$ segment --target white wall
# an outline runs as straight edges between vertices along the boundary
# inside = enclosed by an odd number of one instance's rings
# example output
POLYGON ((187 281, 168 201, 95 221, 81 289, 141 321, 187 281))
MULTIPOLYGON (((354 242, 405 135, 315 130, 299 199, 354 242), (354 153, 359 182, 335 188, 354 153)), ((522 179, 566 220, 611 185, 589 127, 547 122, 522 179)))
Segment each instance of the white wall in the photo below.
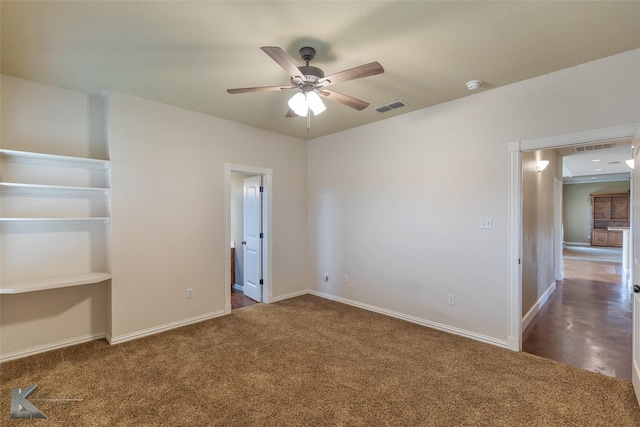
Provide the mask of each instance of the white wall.
POLYGON ((186 110, 118 93, 110 93, 109 98, 109 131, 112 165, 112 318, 111 340, 117 342, 166 327, 221 314, 225 304, 225 264, 229 245, 225 237, 224 186, 224 162, 273 169, 273 218, 272 243, 273 276, 272 289, 274 298, 306 289, 307 208, 306 203, 306 143, 298 139, 268 132, 186 110), (186 288, 193 288, 194 299, 186 299, 186 288))
MULTIPOLYGON (((306 145, 304 141, 177 108, 117 93, 108 95, 107 120, 94 99, 88 95, 2 75, 2 148, 84 157, 109 158, 103 127, 107 126, 112 161, 111 260, 113 279, 110 283, 0 296, 0 352, 3 357, 31 353, 107 335, 116 342, 223 313, 225 302, 225 266, 229 244, 225 237, 224 186, 224 162, 273 169, 272 292, 274 299, 306 290, 306 243, 307 218, 306 145), (185 290, 191 287, 195 298, 187 300, 185 290)), ((15 258, 15 251, 3 251, 3 261, 15 258)))
MULTIPOLYGON (((95 116, 103 113, 100 100, 86 94, 3 75, 0 78, 1 106, 1 148, 80 157, 107 158, 106 145, 99 128, 94 130, 95 116)), ((91 285, 11 295, 0 295, 0 354, 4 359, 35 352, 105 336, 108 319, 108 298, 109 282, 91 285)), ((94 225, 40 224, 19 224, 2 224, 0 270, 3 281, 27 279, 54 275, 108 270, 106 257, 104 224, 94 225)), ((70 177, 53 167, 32 166, 29 170, 39 172, 38 176, 14 175, 10 176, 5 164, 1 181, 69 185, 64 181, 70 177)), ((44 216, 51 215, 52 205, 63 211, 72 210, 82 212, 79 216, 87 215, 86 210, 96 206, 82 205, 82 200, 57 196, 40 205, 39 196, 28 201, 35 212, 44 216)), ((27 197, 23 194, 17 197, 7 197, 0 210, 3 216, 22 216, 23 212, 17 213, 18 206, 24 206, 27 197)), ((12 171, 20 170, 17 164, 12 164, 12 171)), ((24 170, 30 165, 18 165, 24 170)), ((82 185, 92 185, 88 181, 82 185)))
MULTIPOLYGON (((501 345, 507 341, 507 231, 508 143, 512 141, 640 122, 640 49, 520 83, 480 93, 468 97, 307 142, 115 92, 109 95, 108 126, 112 165, 112 282, 110 299, 104 287, 92 286, 0 297, 2 354, 85 337, 106 329, 116 342, 224 312, 226 248, 224 216, 224 162, 273 169, 273 294, 276 298, 311 290, 501 345), (480 230, 479 219, 493 218, 493 230, 480 230), (194 288, 194 299, 186 300, 186 287, 194 288), (455 294, 456 305, 447 305, 447 294, 455 294), (326 284, 320 277, 325 270, 331 278, 326 284)), ((107 149, 93 146, 101 133, 94 134, 92 123, 102 117, 91 112, 91 96, 2 76, 2 148, 42 151, 76 156, 105 157, 107 149)))
POLYGON ((309 281, 315 291, 498 344, 507 346, 508 242, 508 142, 640 122, 640 49, 508 86, 478 93, 468 97, 321 138, 308 142, 309 252, 309 281), (493 218, 493 230, 481 230, 478 225, 483 217, 493 218), (447 294, 455 294, 455 306, 447 305, 447 294), (320 279, 325 270, 331 279, 326 283, 320 279), (343 274, 348 274, 348 283, 343 283, 343 274))

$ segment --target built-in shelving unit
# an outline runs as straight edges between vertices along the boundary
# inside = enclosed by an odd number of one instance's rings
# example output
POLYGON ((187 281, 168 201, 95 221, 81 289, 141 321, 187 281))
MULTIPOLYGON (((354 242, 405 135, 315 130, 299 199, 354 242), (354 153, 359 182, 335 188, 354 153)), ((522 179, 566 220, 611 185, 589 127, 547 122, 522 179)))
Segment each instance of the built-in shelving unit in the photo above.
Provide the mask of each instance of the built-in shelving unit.
POLYGON ((102 282, 111 278, 110 273, 83 273, 85 274, 64 275, 34 279, 20 280, 8 282, 3 282, 0 294, 14 294, 37 291, 67 287, 90 284, 102 282))
POLYGON ((3 158, 13 162, 30 163, 45 165, 50 165, 66 167, 71 167, 91 169, 98 169, 105 170, 109 168, 110 164, 108 160, 66 156, 33 152, 20 151, 4 149, 0 149, 0 153, 3 158))
POLYGON ((110 279, 108 249, 110 216, 110 162, 106 160, 21 151, 0 149, 1 174, 0 183, 0 241, 2 252, 2 265, 0 281, 0 294, 13 294, 97 283, 110 279))
POLYGON ((618 193, 614 194, 591 194, 591 246, 606 246, 623 247, 623 235, 622 228, 628 228, 630 225, 630 193, 618 193))

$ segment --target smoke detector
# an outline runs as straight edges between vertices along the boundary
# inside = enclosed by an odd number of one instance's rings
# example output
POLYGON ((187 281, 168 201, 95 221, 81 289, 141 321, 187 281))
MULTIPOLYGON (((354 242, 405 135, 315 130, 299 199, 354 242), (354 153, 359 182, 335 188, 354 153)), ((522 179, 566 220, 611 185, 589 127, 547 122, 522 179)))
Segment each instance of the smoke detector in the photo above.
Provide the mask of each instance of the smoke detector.
POLYGON ((471 80, 466 83, 466 86, 468 90, 475 90, 479 88, 482 82, 479 80, 471 80))

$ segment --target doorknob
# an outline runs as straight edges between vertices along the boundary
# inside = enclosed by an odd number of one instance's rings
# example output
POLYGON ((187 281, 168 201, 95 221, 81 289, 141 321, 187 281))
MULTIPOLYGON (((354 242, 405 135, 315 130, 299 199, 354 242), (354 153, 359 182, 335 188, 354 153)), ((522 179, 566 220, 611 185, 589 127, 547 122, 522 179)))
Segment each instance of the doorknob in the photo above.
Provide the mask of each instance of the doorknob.
POLYGON ((636 293, 640 293, 640 285, 636 284, 633 287, 633 291, 636 293))
MULTIPOLYGON (((242 245, 246 245, 246 241, 242 241, 242 243, 241 241, 242 245)), ((640 288, 639 286, 639 291, 637 292, 640 292, 640 288)))

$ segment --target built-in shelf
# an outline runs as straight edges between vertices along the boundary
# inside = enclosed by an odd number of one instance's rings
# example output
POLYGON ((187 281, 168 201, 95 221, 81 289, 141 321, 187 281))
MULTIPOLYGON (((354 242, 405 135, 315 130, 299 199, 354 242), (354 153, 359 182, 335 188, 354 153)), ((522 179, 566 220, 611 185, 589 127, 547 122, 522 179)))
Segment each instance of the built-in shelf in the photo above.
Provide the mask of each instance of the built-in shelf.
POLYGON ((0 294, 15 294, 61 288, 98 283, 111 279, 111 274, 100 272, 90 273, 67 275, 34 279, 4 282, 0 286, 0 294))
POLYGON ((49 193, 59 193, 92 194, 99 196, 109 195, 110 188, 94 187, 61 186, 55 185, 28 184, 20 183, 0 182, 0 186, 4 191, 8 190, 27 191, 41 191, 49 193))
POLYGON ((4 161, 8 161, 26 163, 67 167, 77 167, 89 169, 107 169, 111 162, 107 160, 96 159, 65 156, 13 150, 0 149, 0 155, 4 161))
POLYGON ((0 241, 6 266, 1 270, 5 279, 0 281, 0 294, 15 294, 99 283, 111 279, 108 264, 108 227, 101 225, 110 223, 109 210, 109 183, 110 161, 31 152, 0 149, 4 181, 0 182, 3 215, 0 219, 0 241), (46 268, 52 258, 56 260, 58 276, 50 277, 51 271, 46 268), (68 274, 93 269, 101 271, 81 274, 68 274), (33 279, 34 275, 42 278, 33 279))

